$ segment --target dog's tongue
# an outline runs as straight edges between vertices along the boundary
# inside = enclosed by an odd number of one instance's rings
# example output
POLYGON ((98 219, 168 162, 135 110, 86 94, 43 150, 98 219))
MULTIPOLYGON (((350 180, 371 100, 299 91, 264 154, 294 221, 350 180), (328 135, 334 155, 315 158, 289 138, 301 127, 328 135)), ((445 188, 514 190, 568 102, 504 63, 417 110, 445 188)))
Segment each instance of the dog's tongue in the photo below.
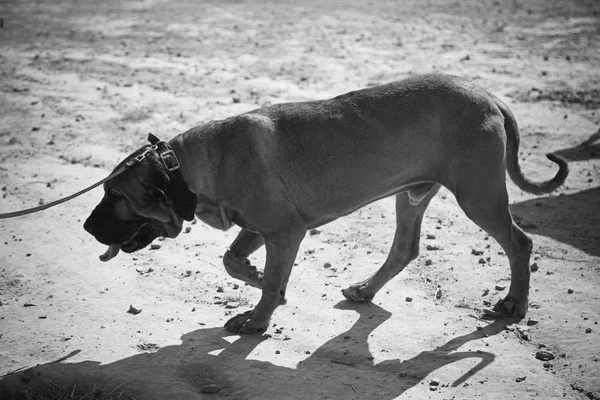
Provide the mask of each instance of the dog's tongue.
POLYGON ((116 256, 119 253, 120 249, 120 245, 109 245, 109 246, 105 253, 99 256, 99 259, 104 262, 106 262, 110 260, 116 256))

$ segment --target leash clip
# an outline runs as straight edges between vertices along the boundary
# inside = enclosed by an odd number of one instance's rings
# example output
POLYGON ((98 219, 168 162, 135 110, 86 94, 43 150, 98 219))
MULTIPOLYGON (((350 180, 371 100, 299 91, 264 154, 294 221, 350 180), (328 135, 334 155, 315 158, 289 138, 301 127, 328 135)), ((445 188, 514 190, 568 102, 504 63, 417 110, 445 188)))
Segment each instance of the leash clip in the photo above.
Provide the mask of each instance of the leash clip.
POLYGON ((153 146, 148 147, 143 153, 138 155, 127 162, 125 166, 130 167, 143 161, 147 154, 152 151, 155 151, 159 148, 155 145, 151 145, 153 146))

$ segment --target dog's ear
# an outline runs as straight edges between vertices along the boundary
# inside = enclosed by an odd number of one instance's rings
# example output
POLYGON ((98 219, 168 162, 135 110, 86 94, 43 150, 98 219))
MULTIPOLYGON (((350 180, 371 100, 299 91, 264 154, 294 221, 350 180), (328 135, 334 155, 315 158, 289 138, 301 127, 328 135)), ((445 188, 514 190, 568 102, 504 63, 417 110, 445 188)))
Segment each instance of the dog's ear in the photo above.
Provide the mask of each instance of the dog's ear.
MULTIPOLYGON (((194 213, 196 208, 197 198, 196 194, 190 191, 185 183, 185 182, 171 182, 167 188, 165 194, 172 202, 175 213, 186 221, 192 221, 194 218, 194 213)), ((170 180, 174 181, 174 179, 170 180)))
POLYGON ((193 221, 197 200, 197 195, 190 191, 186 183, 178 181, 174 176, 168 174, 164 171, 155 171, 152 184, 158 192, 157 195, 165 197, 170 200, 174 210, 177 215, 187 221, 193 221))

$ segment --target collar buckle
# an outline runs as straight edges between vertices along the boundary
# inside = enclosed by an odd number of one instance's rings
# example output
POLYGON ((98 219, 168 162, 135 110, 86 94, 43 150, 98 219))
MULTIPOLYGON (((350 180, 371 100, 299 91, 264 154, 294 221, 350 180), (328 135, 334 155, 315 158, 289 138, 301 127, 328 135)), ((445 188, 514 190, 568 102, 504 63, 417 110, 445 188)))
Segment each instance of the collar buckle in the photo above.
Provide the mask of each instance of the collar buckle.
POLYGON ((173 150, 167 147, 168 149, 169 150, 159 153, 161 159, 167 170, 171 172, 176 170, 180 168, 180 164, 173 150))

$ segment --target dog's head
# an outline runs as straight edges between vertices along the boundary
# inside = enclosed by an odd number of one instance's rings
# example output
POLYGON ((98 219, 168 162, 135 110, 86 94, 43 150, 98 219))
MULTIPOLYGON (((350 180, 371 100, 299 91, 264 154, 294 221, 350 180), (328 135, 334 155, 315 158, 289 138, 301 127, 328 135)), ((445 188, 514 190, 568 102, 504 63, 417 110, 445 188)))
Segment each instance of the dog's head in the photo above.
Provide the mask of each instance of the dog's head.
POLYGON ((183 220, 191 221, 194 217, 194 212, 196 205, 196 195, 190 191, 183 180, 167 169, 156 151, 146 151, 149 146, 144 146, 129 156, 114 169, 117 170, 139 155, 144 154, 143 159, 131 166, 127 170, 104 184, 104 196, 84 224, 84 229, 94 236, 99 242, 109 246, 108 250, 100 259, 105 262, 116 256, 119 250, 129 253, 142 249, 152 242, 157 236, 175 237, 181 232, 183 220))

